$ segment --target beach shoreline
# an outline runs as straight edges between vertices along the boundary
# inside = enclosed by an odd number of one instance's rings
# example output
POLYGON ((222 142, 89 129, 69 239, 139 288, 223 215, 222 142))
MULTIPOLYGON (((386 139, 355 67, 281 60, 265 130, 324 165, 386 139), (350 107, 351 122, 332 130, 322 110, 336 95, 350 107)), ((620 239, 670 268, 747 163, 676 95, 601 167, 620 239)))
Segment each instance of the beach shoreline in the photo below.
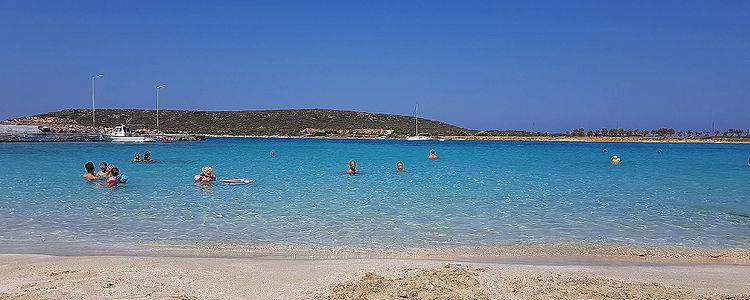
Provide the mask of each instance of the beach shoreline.
MULTIPOLYGON (((430 295, 451 296, 462 298, 495 299, 500 298, 533 299, 541 297, 562 298, 671 298, 691 299, 718 298, 733 295, 744 300, 750 293, 750 265, 706 261, 698 259, 674 261, 650 261, 642 256, 638 262, 608 257, 581 256, 578 260, 568 256, 508 256, 505 260, 485 261, 456 257, 371 258, 301 257, 297 256, 284 259, 276 257, 195 257, 181 255, 143 256, 57 256, 33 254, 0 254, 0 299, 42 299, 99 297, 120 298, 220 299, 225 298, 282 299, 345 299, 366 296, 382 299, 392 298, 403 294, 426 298, 430 295)), ((229 251, 213 247, 213 251, 229 251)))

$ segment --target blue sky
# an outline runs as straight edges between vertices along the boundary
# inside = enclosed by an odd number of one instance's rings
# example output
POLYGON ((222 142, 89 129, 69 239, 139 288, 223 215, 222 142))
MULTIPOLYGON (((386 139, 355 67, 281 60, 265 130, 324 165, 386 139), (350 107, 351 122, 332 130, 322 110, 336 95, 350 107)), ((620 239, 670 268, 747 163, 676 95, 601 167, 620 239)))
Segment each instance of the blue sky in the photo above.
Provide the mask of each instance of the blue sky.
POLYGON ((709 129, 714 120, 719 128, 750 128, 750 1, 285 1, 38 1, 0 0, 0 119, 72 108, 90 108, 90 77, 100 72, 106 76, 97 80, 97 108, 154 108, 156 84, 167 83, 160 97, 162 109, 237 110, 304 108, 327 108, 412 115, 415 102, 420 104, 420 116, 474 129, 517 129, 547 131, 607 127, 709 129))

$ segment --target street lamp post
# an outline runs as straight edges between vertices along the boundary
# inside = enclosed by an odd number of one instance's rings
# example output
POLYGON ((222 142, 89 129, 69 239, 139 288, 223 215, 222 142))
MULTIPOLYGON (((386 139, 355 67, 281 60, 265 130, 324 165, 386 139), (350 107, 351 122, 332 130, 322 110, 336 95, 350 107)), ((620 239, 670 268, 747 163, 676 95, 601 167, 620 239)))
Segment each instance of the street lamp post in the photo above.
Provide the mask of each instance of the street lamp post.
POLYGON ((156 116, 157 134, 159 131, 159 90, 162 88, 164 88, 168 86, 166 84, 162 84, 156 87, 156 116))
POLYGON ((100 78, 104 76, 103 74, 99 74, 94 76, 93 76, 91 80, 92 80, 91 96, 92 98, 92 127, 95 127, 95 80, 96 78, 100 78))

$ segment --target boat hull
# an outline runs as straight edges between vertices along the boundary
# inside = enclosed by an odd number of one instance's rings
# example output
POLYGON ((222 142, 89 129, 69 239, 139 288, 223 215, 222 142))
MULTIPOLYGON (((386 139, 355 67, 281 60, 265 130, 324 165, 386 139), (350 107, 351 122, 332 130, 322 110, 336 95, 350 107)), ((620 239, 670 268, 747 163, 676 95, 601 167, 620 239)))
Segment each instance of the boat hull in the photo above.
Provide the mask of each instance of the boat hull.
POLYGON ((139 136, 105 136, 104 139, 109 142, 135 143, 154 142, 156 141, 156 138, 151 137, 139 136))
POLYGON ((406 137, 406 140, 409 141, 430 141, 434 139, 432 137, 422 136, 409 136, 411 137, 406 137))

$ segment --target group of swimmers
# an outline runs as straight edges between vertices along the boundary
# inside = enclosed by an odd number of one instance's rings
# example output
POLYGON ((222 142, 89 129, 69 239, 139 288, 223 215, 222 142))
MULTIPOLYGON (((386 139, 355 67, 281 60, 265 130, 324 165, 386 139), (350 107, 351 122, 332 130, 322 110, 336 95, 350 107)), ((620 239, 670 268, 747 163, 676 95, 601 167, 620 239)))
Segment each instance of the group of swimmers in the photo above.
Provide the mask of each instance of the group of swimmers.
POLYGON ((121 183, 125 183, 128 179, 127 175, 121 174, 118 168, 111 164, 108 164, 105 162, 100 163, 100 171, 93 173, 96 171, 93 162, 87 162, 85 165, 86 172, 83 176, 83 178, 91 182, 99 180, 104 180, 104 183, 97 183, 98 186, 102 186, 104 185, 112 187, 117 186, 121 183))
MULTIPOLYGON (((342 173, 344 173, 352 175, 356 174, 359 172, 356 168, 356 161, 352 160, 349 163, 349 168, 342 173)), ((404 168, 404 166, 403 162, 399 161, 398 163, 397 161, 397 166, 396 171, 399 172, 408 172, 408 170, 404 168)), ((434 160, 438 159, 438 156, 436 155, 434 150, 431 150, 430 153, 427 158, 430 160, 434 160)))
POLYGON ((133 162, 145 162, 149 163, 153 161, 150 155, 150 152, 148 151, 147 150, 144 154, 142 161, 140 158, 140 154, 139 153, 135 153, 134 157, 133 162))
MULTIPOLYGON (((112 187, 117 186, 122 183, 126 183, 128 179, 127 175, 121 174, 119 169, 113 165, 106 162, 101 162, 99 166, 101 170, 95 173, 95 168, 93 162, 87 162, 85 165, 86 172, 83 176, 83 178, 91 182, 104 179, 105 183, 97 183, 96 186, 102 186, 104 185, 112 187)), ((149 150, 144 153, 143 159, 140 159, 139 153, 135 153, 133 162, 146 162, 148 163, 153 162, 149 150)))
MULTIPOLYGON (((99 183, 96 185, 101 185, 116 186, 127 181, 127 176, 123 174, 119 174, 119 169, 113 165, 108 165, 105 161, 100 164, 100 171, 94 174, 95 168, 93 162, 87 162, 85 166, 87 172, 82 176, 89 181, 102 180, 106 180, 106 183, 99 183)), ((211 184, 216 181, 216 177, 211 166, 203 166, 200 174, 194 176, 195 182, 201 184, 211 184)), ((143 160, 140 160, 139 153, 135 153, 135 157, 133 162, 153 162, 149 152, 145 151, 143 160)), ((352 160, 349 163, 349 168, 342 173, 354 175, 358 173, 356 165, 356 161, 352 160)), ((402 161, 397 161, 396 172, 408 172, 402 161)), ((610 164, 620 164, 622 160, 616 155, 610 158, 610 164)), ((438 157, 433 149, 427 157, 430 160, 436 160, 438 157)), ((275 157, 275 153, 271 151, 271 158, 275 157)), ((750 158, 748 161, 748 167, 750 167, 750 158)), ((605 148, 604 152, 608 152, 605 148)))

